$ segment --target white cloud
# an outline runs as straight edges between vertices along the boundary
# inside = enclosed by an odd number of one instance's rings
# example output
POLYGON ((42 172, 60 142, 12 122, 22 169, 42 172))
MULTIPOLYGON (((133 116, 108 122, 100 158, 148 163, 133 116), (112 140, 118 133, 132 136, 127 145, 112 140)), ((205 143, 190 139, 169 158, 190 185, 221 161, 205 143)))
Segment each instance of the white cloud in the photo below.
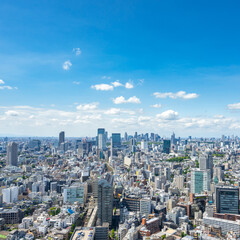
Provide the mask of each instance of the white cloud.
POLYGON ((117 115, 124 114, 131 115, 135 115, 136 113, 135 111, 122 109, 118 108, 111 108, 103 112, 107 115, 117 115))
POLYGON ((80 55, 82 53, 80 48, 73 48, 73 52, 75 52, 76 56, 80 55))
POLYGON ((239 110, 240 108, 240 103, 236 103, 232 104, 228 104, 227 108, 228 106, 228 109, 233 110, 239 110))
POLYGON ((5 83, 1 78, 0 80, 0 84, 5 84, 5 83))
POLYGON ((174 99, 180 98, 185 99, 193 99, 199 97, 199 95, 195 93, 187 93, 184 91, 180 91, 176 93, 170 92, 163 93, 157 92, 153 93, 153 95, 157 98, 166 98, 168 97, 174 99))
POLYGON ((64 71, 65 69, 66 71, 70 70, 70 68, 72 65, 72 63, 68 60, 64 62, 62 66, 64 71))
POLYGON ((9 110, 4 113, 8 116, 13 116, 14 117, 19 116, 19 112, 17 111, 11 110, 9 110))
POLYGON ((125 84, 125 88, 130 89, 132 89, 134 87, 132 83, 128 82, 125 84))
POLYGON ((116 82, 112 82, 112 84, 114 87, 118 87, 123 86, 119 81, 119 80, 114 81, 116 82))
POLYGON ((155 108, 161 108, 163 106, 160 104, 153 104, 155 105, 151 105, 150 107, 155 108))
POLYGON ((9 89, 7 90, 18 89, 14 87, 14 88, 10 86, 5 86, 7 85, 3 86, 0 86, 0 90, 9 89))
POLYGON ((121 113, 121 109, 119 108, 112 108, 105 111, 106 116, 107 115, 119 115, 121 113))
POLYGON ((179 114, 177 114, 179 113, 172 110, 168 110, 166 111, 165 111, 161 113, 156 115, 157 119, 169 120, 173 120, 177 119, 179 114))
POLYGON ((140 99, 135 96, 128 98, 130 99, 125 99, 123 96, 119 96, 121 97, 118 97, 114 99, 113 100, 114 103, 117 104, 129 103, 133 103, 140 104, 141 103, 140 99))
POLYGON ((78 85, 81 83, 78 81, 73 81, 73 84, 78 85))
POLYGON ((76 108, 78 110, 88 111, 89 110, 94 110, 98 108, 96 107, 100 104, 97 102, 94 103, 84 104, 82 104, 78 105, 76 108))
POLYGON ((107 84, 95 84, 97 85, 92 85, 91 88, 102 91, 107 91, 112 90, 115 88, 111 85, 107 84))

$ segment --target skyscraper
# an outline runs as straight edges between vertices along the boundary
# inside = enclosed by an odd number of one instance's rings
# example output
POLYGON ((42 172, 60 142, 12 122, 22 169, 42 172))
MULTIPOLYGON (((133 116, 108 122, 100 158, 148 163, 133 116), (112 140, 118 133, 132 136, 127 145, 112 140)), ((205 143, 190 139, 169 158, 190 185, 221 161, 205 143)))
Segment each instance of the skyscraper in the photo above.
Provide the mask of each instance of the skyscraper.
POLYGON ((105 151, 106 143, 106 133, 104 128, 98 128, 97 133, 96 143, 98 148, 98 149, 103 150, 103 147, 105 151))
POLYGON ((119 133, 112 133, 112 146, 115 147, 120 147, 121 145, 121 134, 119 133))
POLYGON ((98 221, 100 221, 101 226, 104 222, 108 222, 111 227, 112 223, 112 219, 113 203, 113 189, 111 185, 105 179, 101 179, 98 184, 98 221))
POLYGON ((191 193, 200 193, 204 191, 210 191, 210 188, 211 174, 209 169, 205 170, 200 170, 196 169, 191 171, 191 193))
POLYGON ((216 209, 217 213, 238 214, 239 214, 239 188, 233 187, 216 187, 216 209))
POLYGON ((211 179, 213 176, 213 157, 211 152, 204 154, 202 154, 199 158, 199 166, 200 170, 205 170, 209 169, 211 174, 211 179))
POLYGON ((7 165, 13 166, 17 166, 18 156, 18 145, 14 142, 10 142, 7 147, 7 165))
POLYGON ((59 146, 61 146, 61 144, 65 142, 65 133, 66 132, 62 131, 59 133, 59 146))
POLYGON ((169 154, 170 152, 171 143, 170 140, 163 140, 163 153, 165 153, 169 154))

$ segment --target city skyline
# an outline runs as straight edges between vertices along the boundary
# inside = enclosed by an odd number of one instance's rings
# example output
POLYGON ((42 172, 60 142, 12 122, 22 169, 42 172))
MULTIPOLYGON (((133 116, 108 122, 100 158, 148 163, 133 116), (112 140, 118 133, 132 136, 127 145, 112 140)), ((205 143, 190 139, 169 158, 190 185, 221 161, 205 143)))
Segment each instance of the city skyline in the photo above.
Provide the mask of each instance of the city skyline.
POLYGON ((190 135, 194 137, 219 137, 223 135, 240 135, 240 101, 238 91, 240 84, 239 78, 240 74, 239 45, 240 35, 238 31, 239 20, 238 15, 239 2, 235 1, 229 3, 216 1, 199 3, 171 1, 165 2, 153 1, 149 4, 139 1, 123 4, 116 1, 73 2, 41 1, 41 4, 28 1, 22 1, 13 5, 7 1, 2 1, 0 11, 0 61, 0 136, 57 136, 62 129, 70 137, 96 136, 96 129, 101 126, 111 132, 130 132, 154 132, 162 136, 170 136, 173 131, 179 136, 186 137, 190 135))

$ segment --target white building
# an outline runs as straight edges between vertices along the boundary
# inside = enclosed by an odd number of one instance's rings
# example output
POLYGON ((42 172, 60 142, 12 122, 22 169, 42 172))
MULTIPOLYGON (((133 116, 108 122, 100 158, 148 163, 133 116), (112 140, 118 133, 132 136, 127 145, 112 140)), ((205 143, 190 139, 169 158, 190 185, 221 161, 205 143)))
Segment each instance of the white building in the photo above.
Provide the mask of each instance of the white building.
POLYGON ((75 186, 72 186, 68 187, 63 190, 64 203, 69 202, 71 203, 78 202, 81 204, 84 204, 86 202, 87 194, 87 184, 85 183, 80 184, 75 186))
POLYGON ((17 201, 18 199, 18 188, 19 187, 15 186, 13 187, 2 189, 3 201, 3 202, 8 203, 13 203, 17 201))

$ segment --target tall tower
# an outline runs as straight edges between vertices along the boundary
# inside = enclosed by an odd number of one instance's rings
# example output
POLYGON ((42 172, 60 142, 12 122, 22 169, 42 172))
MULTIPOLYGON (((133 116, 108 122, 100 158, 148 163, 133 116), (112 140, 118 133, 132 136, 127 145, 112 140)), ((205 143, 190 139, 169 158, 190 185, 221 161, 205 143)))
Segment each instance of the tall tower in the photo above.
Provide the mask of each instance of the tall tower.
POLYGON ((112 225, 112 221, 113 203, 113 190, 112 185, 108 183, 105 179, 101 179, 98 184, 98 221, 100 221, 101 226, 104 222, 108 222, 110 227, 112 225))
POLYGON ((213 176, 213 157, 211 152, 207 153, 203 155, 202 154, 199 158, 199 164, 200 170, 205 170, 209 169, 211 174, 211 179, 213 176))
POLYGON ((18 156, 18 147, 17 143, 13 142, 10 142, 7 147, 7 165, 16 166, 17 166, 18 156))
POLYGON ((66 132, 62 131, 59 133, 59 146, 61 146, 61 144, 65 142, 65 133, 66 132))

